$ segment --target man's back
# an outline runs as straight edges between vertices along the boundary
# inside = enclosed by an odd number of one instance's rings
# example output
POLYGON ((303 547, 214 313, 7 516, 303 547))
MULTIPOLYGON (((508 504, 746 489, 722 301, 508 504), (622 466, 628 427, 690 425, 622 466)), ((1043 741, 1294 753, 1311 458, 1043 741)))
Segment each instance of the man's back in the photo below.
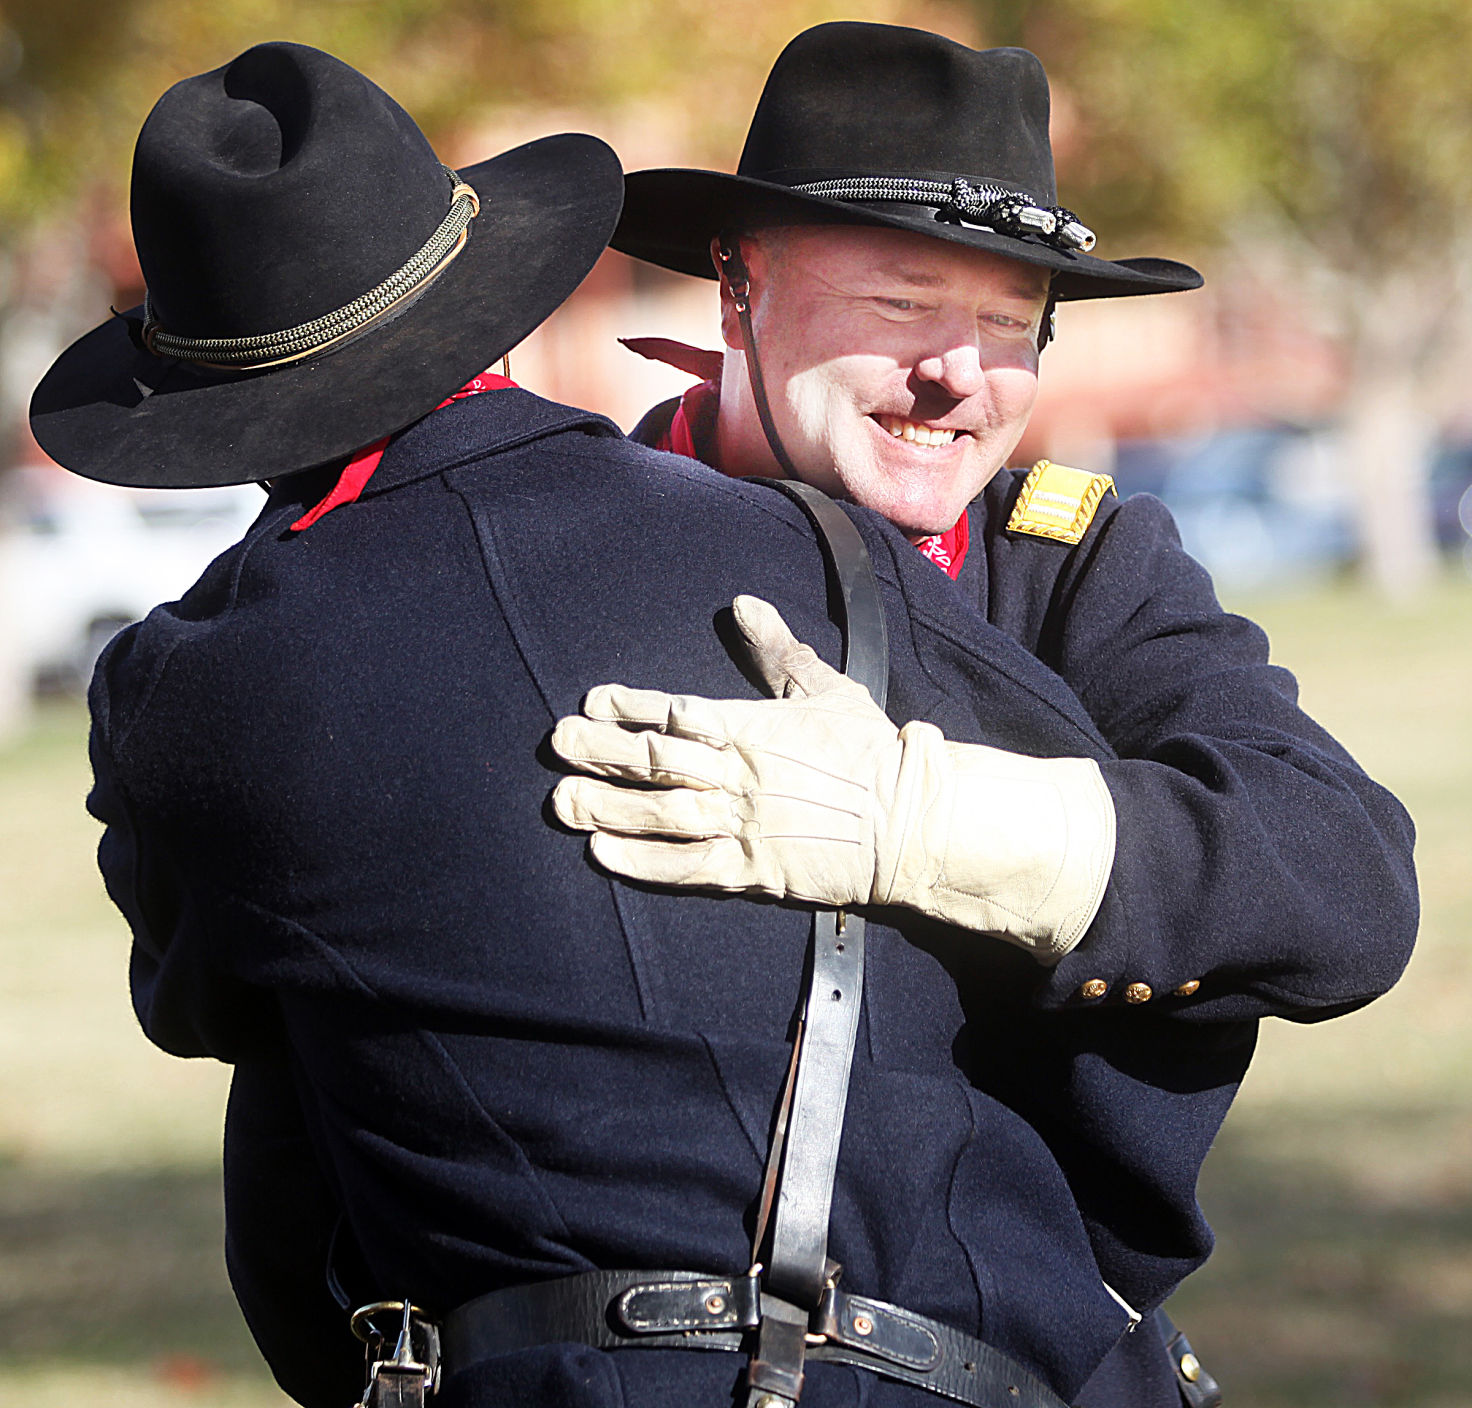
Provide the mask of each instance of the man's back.
MULTIPOLYGON (((368 1267, 361 1298, 407 1295, 439 1312, 492 1288, 607 1266, 744 1271, 770 1125, 788 1061, 810 915, 799 907, 657 892, 604 878, 585 862, 582 839, 549 825, 547 731, 606 678, 720 696, 755 695, 721 640, 722 612, 737 591, 765 596, 830 661, 838 655, 817 547, 798 510, 774 493, 613 439, 604 421, 502 391, 438 411, 395 442, 364 499, 293 535, 299 505, 277 496, 241 547, 219 560, 191 596, 124 637, 107 658, 96 694, 97 811, 110 826, 102 857, 112 891, 135 925, 135 999, 148 1033, 164 1047, 251 1064, 289 1053, 314 1146, 368 1267)), ((1128 1323, 1102 1283, 1095 1251, 1132 1241, 1153 1299, 1206 1255, 1210 1238, 1189 1189, 1251 1048, 1252 1022, 1227 1021, 1205 1042, 1164 1020, 1121 1026, 1121 1012, 1035 1012, 1032 960, 1002 945, 918 921, 904 932, 875 923, 829 1246, 850 1291, 878 1296, 969 1331, 1033 1365, 1071 1397, 1128 1323), (1172 1117, 1153 1149, 1140 1147, 1138 1125, 1167 1066, 1172 1117), (1131 1128, 1130 1167, 1087 1168, 1111 1154, 1113 1118, 1131 1128), (1090 1131, 1071 1123, 1087 1099, 1125 1105, 1090 1131), (1109 1197, 1128 1199, 1106 1238, 1109 1197)), ((891 620, 893 716, 931 718, 953 739, 1108 760, 1112 751, 1054 675, 999 636, 893 531, 861 513, 891 620)), ((724 1402, 740 1368, 734 1356, 646 1352, 596 1355, 562 1346, 513 1357, 460 1386, 464 1401, 653 1402, 724 1402)), ((856 1390, 848 1371, 815 1365, 805 1403, 847 1402, 856 1390)), ((890 1385, 896 1404, 925 1396, 890 1385)))

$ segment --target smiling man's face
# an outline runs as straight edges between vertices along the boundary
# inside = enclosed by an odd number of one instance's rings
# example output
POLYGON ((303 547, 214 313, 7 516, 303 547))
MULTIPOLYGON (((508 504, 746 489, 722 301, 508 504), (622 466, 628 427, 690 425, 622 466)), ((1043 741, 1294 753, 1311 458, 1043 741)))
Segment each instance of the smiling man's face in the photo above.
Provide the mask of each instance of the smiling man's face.
MULTIPOLYGON (((1004 257, 900 230, 812 226, 767 231, 741 241, 752 280, 752 323, 775 426, 800 477, 831 494, 875 509, 911 537, 947 531, 1016 448, 1037 396, 1038 330, 1047 299, 1047 271, 1004 257)), ((718 442, 722 465, 738 472, 775 472, 740 359, 731 357, 723 377, 718 442)), ((728 347, 741 350, 739 326, 728 295, 723 293, 723 331, 728 347)))

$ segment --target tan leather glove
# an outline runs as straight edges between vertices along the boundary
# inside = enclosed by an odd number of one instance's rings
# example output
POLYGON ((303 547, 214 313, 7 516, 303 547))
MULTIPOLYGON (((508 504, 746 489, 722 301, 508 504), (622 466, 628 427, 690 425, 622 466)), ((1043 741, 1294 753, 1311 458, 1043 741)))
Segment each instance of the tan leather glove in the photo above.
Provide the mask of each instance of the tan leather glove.
POLYGON ((610 781, 570 776, 552 794, 557 815, 571 827, 590 831, 593 857, 615 873, 652 883, 764 894, 834 905, 904 905, 941 920, 1007 939, 1052 964, 1078 944, 1101 903, 1114 855, 1114 807, 1096 762, 1082 758, 1036 759, 980 745, 948 743, 935 726, 917 720, 897 729, 863 687, 845 678, 794 638, 774 606, 745 595, 732 605, 755 666, 777 698, 763 701, 715 700, 604 684, 589 692, 580 715, 562 719, 552 735, 553 748, 572 766, 610 781))

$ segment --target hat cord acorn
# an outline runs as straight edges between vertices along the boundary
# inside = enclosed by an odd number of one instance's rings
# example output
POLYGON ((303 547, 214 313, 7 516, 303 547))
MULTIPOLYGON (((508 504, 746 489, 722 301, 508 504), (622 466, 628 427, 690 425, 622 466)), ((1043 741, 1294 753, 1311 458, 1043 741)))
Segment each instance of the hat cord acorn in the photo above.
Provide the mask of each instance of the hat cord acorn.
POLYGON ((917 178, 870 176, 832 179, 794 185, 790 188, 802 194, 843 201, 892 200, 938 206, 937 219, 962 219, 1004 235, 1037 237, 1061 250, 1092 251, 1097 237, 1072 211, 1060 206, 1043 206, 1030 195, 985 180, 975 184, 961 176, 948 183, 917 178))
POLYGON ((450 210, 427 242, 401 267, 375 287, 344 306, 312 320, 281 331, 235 338, 198 338, 169 333, 157 321, 149 295, 145 294, 142 342, 156 356, 180 360, 195 365, 241 371, 260 370, 304 360, 352 338, 394 311, 412 303, 453 261, 469 241, 470 225, 481 209, 477 192, 449 167, 443 168, 452 185, 450 210))

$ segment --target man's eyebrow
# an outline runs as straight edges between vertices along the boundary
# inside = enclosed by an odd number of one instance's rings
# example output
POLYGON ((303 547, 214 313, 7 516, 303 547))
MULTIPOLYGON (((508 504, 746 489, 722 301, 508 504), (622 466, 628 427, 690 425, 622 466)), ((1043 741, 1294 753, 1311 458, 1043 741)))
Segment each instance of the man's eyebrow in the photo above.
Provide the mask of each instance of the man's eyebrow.
MULTIPOLYGON (((910 286, 922 288, 944 288, 950 282, 942 275, 931 270, 912 268, 896 264, 879 264, 874 271, 881 276, 910 286)), ((1047 291, 1047 283, 1019 280, 1006 291, 1018 299, 1031 301, 1044 296, 1047 291)))
POLYGON ((943 287, 948 281, 941 275, 928 270, 909 268, 894 264, 881 264, 875 267, 877 273, 887 278, 916 287, 931 288, 943 287))
POLYGON ((1049 285, 1047 280, 1024 280, 1020 279, 1007 290, 1011 295, 1023 300, 1034 300, 1043 297, 1047 294, 1049 285))

